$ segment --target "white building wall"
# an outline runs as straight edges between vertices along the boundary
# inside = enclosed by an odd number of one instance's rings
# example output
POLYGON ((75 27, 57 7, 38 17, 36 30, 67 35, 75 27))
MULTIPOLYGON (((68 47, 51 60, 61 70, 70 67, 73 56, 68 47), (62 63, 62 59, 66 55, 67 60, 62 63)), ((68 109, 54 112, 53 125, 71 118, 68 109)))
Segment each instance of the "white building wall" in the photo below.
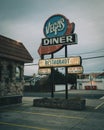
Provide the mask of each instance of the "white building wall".
POLYGON ((97 89, 102 90, 104 90, 104 79, 93 79, 91 82, 90 79, 77 79, 77 89, 85 89, 85 86, 97 86, 97 89))
MULTIPOLYGON (((65 84, 61 84, 59 85, 55 85, 55 91, 61 91, 65 90, 65 84)), ((68 84, 68 89, 69 91, 72 85, 70 84, 68 84)))

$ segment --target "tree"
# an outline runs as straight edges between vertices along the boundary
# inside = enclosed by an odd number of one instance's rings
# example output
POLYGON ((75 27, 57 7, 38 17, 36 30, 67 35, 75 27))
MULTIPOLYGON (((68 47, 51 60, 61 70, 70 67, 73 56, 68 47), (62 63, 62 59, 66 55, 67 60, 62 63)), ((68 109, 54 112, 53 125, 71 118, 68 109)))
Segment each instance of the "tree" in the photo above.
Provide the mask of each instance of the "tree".
POLYGON ((63 73, 62 75, 62 73, 57 70, 59 69, 53 69, 53 75, 52 73, 49 77, 49 79, 52 83, 52 79, 54 82, 54 84, 64 84, 65 82, 65 77, 63 73))

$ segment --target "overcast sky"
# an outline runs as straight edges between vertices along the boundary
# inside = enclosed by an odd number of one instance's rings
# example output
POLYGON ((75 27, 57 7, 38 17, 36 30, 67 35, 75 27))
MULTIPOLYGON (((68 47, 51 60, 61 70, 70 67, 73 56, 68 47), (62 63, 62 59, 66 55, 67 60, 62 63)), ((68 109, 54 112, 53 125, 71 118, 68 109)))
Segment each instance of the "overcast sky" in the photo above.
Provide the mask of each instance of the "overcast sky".
MULTIPOLYGON (((37 51, 40 45, 41 41, 41 39, 45 37, 43 33, 43 28, 46 20, 51 16, 55 14, 62 14, 67 17, 70 21, 75 23, 75 33, 77 33, 78 37, 78 43, 79 44, 75 45, 68 46, 68 56, 79 55, 83 58, 93 57, 104 56, 104 39, 103 41, 104 35, 104 0, 0 0, 0 34, 15 40, 22 42, 28 50, 34 59, 34 63, 38 63, 38 61, 40 57, 37 51)), ((96 58, 87 60, 83 60, 84 73, 85 72, 100 72, 104 70, 104 57, 100 58, 96 58)), ((38 67, 36 64, 35 66, 31 66, 25 67, 25 74, 30 74, 37 73, 37 69, 38 67)), ((57 53, 55 53, 55 57, 60 57, 58 56, 64 57, 64 50, 62 50, 57 53)))

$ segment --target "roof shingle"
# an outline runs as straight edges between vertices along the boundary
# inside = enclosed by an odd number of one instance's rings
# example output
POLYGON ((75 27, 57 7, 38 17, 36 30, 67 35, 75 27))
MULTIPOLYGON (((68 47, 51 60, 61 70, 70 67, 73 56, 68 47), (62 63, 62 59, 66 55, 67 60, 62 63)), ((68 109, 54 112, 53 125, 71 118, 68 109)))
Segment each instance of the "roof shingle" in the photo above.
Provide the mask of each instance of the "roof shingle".
POLYGON ((26 63, 30 63, 33 62, 33 59, 30 54, 25 47, 21 42, 18 42, 16 41, 1 35, 0 36, 0 57, 6 58, 14 60, 19 61, 26 63))

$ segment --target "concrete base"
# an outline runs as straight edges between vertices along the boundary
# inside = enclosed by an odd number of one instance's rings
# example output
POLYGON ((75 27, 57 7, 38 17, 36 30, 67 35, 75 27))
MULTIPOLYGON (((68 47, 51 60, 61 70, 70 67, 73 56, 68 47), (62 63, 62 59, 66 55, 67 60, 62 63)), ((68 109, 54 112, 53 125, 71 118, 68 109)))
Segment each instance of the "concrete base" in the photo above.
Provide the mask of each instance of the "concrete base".
POLYGON ((85 109, 86 104, 86 100, 84 99, 76 98, 66 99, 62 99, 48 98, 45 98, 41 99, 34 99, 33 102, 33 106, 38 107, 42 107, 55 108, 64 109, 77 110, 81 110, 85 109))
POLYGON ((8 105, 15 104, 22 103, 22 96, 18 95, 14 96, 10 96, 0 97, 0 106, 8 105))

